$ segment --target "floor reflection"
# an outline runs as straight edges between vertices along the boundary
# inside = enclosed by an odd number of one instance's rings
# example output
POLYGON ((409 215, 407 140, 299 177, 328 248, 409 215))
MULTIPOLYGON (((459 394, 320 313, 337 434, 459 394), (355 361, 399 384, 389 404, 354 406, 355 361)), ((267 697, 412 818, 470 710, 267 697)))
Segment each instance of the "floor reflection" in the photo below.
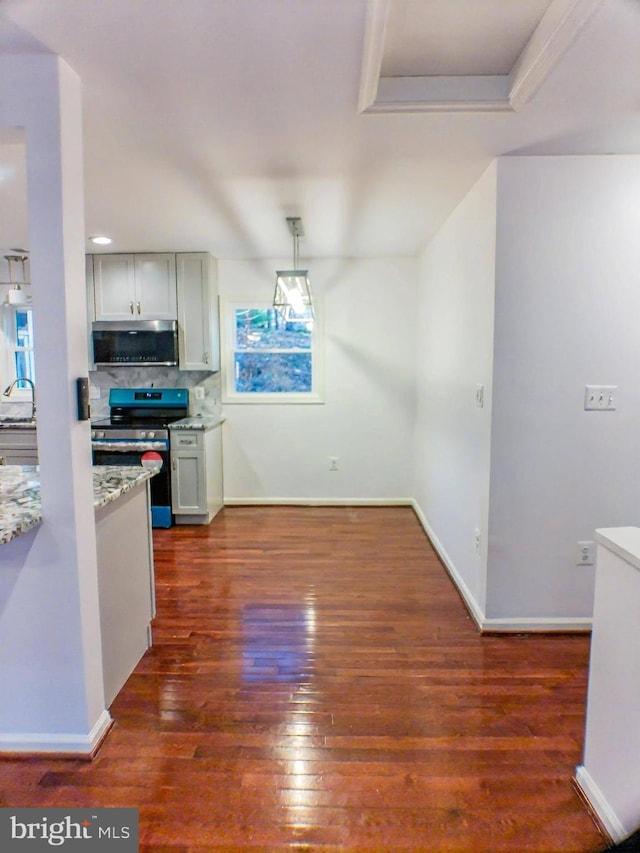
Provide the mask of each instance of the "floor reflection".
POLYGON ((244 607, 242 613, 243 655, 242 664, 242 677, 244 682, 255 684, 272 684, 277 683, 298 684, 309 679, 312 675, 314 659, 314 640, 316 627, 315 604, 313 593, 309 593, 302 604, 251 604, 244 607))

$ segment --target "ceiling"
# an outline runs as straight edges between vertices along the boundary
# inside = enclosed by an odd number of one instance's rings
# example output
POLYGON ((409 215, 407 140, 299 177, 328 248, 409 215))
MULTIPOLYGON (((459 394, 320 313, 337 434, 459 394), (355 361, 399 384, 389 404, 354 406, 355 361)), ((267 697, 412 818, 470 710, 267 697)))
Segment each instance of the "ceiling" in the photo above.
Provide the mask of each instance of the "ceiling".
MULTIPOLYGON (((110 251, 209 251, 219 258, 287 257, 292 247, 285 217, 302 216, 306 235, 299 245, 301 258, 355 256, 413 255, 419 252, 494 157, 505 154, 640 153, 640 2, 633 0, 543 0, 337 0, 0 0, 0 52, 50 51, 61 55, 80 76, 83 86, 86 234, 107 233, 115 239, 110 251), (415 105, 398 112, 361 113, 358 105, 367 61, 380 78, 409 82, 512 74, 517 59, 551 12, 587 4, 590 11, 527 100, 516 110, 448 109, 423 112, 415 105), (377 67, 368 52, 374 14, 386 24, 377 28, 377 67)), ((0 135, 0 246, 22 246, 27 242, 23 174, 14 140, 0 135)))
POLYGON ((509 2, 501 0, 435 0, 403 0, 390 5, 387 16, 382 74, 387 76, 448 75, 489 75, 508 74, 550 5, 551 0, 520 0, 509 2))

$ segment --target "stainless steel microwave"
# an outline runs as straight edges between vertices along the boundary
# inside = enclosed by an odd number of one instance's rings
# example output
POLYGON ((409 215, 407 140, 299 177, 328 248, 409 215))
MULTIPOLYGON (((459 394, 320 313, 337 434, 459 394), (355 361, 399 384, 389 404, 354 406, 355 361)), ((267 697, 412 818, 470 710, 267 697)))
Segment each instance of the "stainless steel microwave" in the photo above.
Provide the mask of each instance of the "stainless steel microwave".
POLYGON ((98 321, 93 323, 92 331, 95 365, 123 366, 132 365, 162 365, 169 366, 178 364, 178 329, 176 321, 154 320, 145 321, 98 321))

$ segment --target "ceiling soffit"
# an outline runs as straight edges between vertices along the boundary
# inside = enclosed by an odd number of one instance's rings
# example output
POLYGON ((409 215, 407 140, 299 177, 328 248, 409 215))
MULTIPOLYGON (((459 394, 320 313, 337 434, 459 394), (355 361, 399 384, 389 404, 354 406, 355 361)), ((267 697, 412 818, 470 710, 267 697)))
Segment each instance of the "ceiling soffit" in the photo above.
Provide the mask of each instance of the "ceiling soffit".
MULTIPOLYGON (((478 73, 469 74, 469 61, 460 60, 463 73, 433 74, 438 67, 437 62, 426 61, 432 68, 428 74, 408 74, 404 76, 395 73, 401 66, 397 41, 390 46, 390 29, 397 40, 398 28, 391 18, 393 0, 368 0, 358 111, 365 113, 456 111, 493 112, 516 111, 524 107, 534 95, 577 37, 602 0, 552 0, 523 47, 519 42, 517 57, 509 69, 504 67, 506 53, 496 64, 497 74, 486 73, 487 65, 478 65, 478 73)), ((416 46, 414 42, 407 66, 411 71, 415 70, 416 46)), ((456 27, 452 18, 451 31, 456 27)))

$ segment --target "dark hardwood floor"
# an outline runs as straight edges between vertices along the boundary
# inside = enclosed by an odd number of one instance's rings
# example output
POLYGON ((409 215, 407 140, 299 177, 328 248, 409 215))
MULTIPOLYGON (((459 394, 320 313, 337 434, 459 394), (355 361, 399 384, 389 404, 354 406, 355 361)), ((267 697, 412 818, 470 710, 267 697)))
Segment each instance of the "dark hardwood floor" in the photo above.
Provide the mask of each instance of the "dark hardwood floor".
POLYGON ((214 853, 218 851, 416 851, 594 853, 607 846, 572 786, 573 769, 581 760, 589 641, 587 636, 480 636, 409 508, 237 508, 226 508, 209 526, 154 530, 158 611, 154 626, 154 644, 111 707, 115 724, 94 761, 34 759, 0 761, 0 804, 4 806, 134 806, 140 809, 141 851, 159 853, 214 853))

